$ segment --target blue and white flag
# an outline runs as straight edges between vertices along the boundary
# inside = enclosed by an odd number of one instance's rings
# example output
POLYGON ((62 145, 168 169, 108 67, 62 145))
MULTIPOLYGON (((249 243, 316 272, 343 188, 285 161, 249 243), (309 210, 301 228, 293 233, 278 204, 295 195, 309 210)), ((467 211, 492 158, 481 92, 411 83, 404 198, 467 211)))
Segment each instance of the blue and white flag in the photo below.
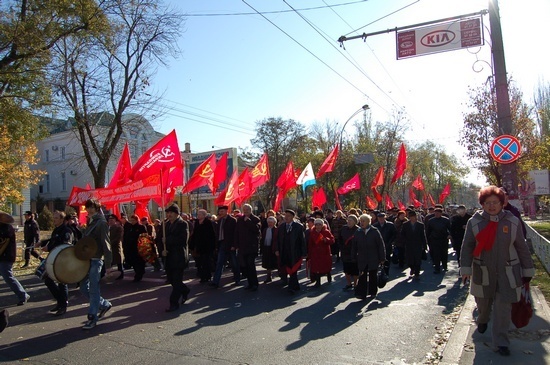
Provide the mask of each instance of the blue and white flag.
POLYGON ((297 185, 301 185, 305 193, 305 191, 308 186, 317 184, 316 183, 315 174, 314 174, 311 162, 309 162, 305 169, 302 172, 298 178, 296 182, 297 185))

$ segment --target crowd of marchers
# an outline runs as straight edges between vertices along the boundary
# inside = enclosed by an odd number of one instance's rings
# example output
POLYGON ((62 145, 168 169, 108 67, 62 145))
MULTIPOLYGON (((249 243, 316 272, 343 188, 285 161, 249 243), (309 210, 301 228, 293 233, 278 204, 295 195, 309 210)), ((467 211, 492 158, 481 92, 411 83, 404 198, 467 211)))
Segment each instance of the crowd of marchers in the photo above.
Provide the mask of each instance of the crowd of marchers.
MULTIPOLYGON (((525 239, 525 226, 517 209, 508 202, 505 190, 491 186, 481 189, 479 199, 482 209, 471 213, 462 204, 451 210, 439 204, 425 209, 410 206, 405 211, 395 208, 385 212, 371 209, 321 210, 316 207, 310 213, 299 216, 290 208, 278 213, 272 210, 255 215, 251 205, 245 203, 240 210, 229 211, 229 206, 219 206, 214 215, 201 208, 194 219, 174 204, 165 209, 167 219, 150 223, 148 217, 104 215, 99 201, 89 200, 85 205, 88 216, 87 224, 81 232, 74 217, 66 217, 63 212, 54 211, 55 228, 44 250, 50 251, 60 244, 73 244, 77 236, 92 237, 98 245, 88 275, 80 284, 80 290, 90 303, 85 330, 92 329, 113 305, 100 295, 100 280, 103 275, 118 271, 117 279, 124 279, 125 271, 133 267, 134 282, 142 281, 147 263, 166 273, 166 283, 172 286, 167 312, 176 311, 189 297, 191 290, 183 281, 184 270, 188 267, 192 256, 200 284, 209 285, 213 290, 227 285, 238 286, 246 278, 244 290, 257 291, 260 286, 257 269, 257 258, 261 256, 261 266, 265 271, 264 286, 277 279, 292 295, 302 289, 298 274, 306 275, 312 288, 319 287, 324 277, 330 285, 334 267, 342 268, 345 278, 344 290, 363 300, 376 298, 381 278, 388 277, 392 264, 402 270, 409 269, 408 280, 412 283, 421 279, 422 261, 430 259, 434 275, 440 275, 448 270, 449 247, 451 243, 464 280, 471 280, 471 292, 475 296, 480 314, 477 320, 479 333, 485 332, 492 308, 494 309, 493 342, 501 354, 507 355, 509 341, 505 330, 510 323, 510 304, 518 301, 520 289, 535 274, 525 239), (221 281, 225 268, 231 268, 231 283, 221 281)), ((14 257, 15 238, 7 217, 0 216, 0 235, 8 247, 0 256, 2 275, 19 299, 19 305, 24 305, 30 297, 10 271, 14 257)), ((25 225, 26 265, 34 254, 33 247, 45 243, 39 240, 39 233, 31 212, 27 212, 27 221, 25 225)), ((68 302, 67 285, 50 280, 45 283, 58 303, 51 311, 58 315, 66 314, 68 302)))

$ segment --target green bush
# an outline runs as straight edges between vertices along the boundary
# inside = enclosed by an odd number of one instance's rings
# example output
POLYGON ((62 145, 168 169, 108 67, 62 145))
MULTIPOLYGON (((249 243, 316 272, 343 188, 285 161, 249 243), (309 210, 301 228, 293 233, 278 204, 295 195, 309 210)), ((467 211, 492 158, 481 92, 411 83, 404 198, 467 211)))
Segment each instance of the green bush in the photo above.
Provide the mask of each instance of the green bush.
POLYGON ((53 230, 54 227, 53 222, 53 215, 51 211, 49 210, 47 206, 44 206, 42 210, 39 214, 37 220, 40 230, 45 231, 49 231, 53 230))

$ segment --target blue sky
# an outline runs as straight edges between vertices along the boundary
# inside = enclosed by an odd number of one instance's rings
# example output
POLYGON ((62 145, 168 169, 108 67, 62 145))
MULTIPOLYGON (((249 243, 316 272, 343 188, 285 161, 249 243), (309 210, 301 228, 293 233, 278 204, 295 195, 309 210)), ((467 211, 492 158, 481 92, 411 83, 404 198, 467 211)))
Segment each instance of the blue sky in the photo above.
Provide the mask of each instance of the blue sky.
MULTIPOLYGON (((254 122, 271 116, 292 119, 308 125, 314 122, 343 123, 364 104, 369 104, 374 122, 391 120, 393 111, 404 108, 410 121, 406 139, 408 144, 431 140, 443 145, 445 149, 464 160, 464 151, 457 142, 469 86, 482 85, 491 74, 488 24, 488 16, 484 17, 486 46, 400 60, 395 57, 395 33, 391 32, 362 40, 345 41, 345 51, 336 41, 341 35, 367 33, 480 11, 488 6, 487 0, 370 0, 329 8, 325 6, 354 2, 354 0, 245 0, 259 12, 288 11, 263 15, 270 21, 257 14, 212 16, 215 14, 256 13, 242 0, 167 0, 170 5, 188 14, 179 45, 184 54, 178 59, 170 62, 169 68, 159 70, 153 82, 153 88, 164 95, 164 104, 169 110, 167 114, 153 121, 155 128, 164 133, 176 128, 180 145, 190 141, 193 152, 202 152, 212 148, 247 147, 254 136, 254 122), (314 10, 299 10, 313 7, 326 7, 314 10), (298 15, 289 5, 298 10, 298 15)), ((550 13, 550 0, 500 0, 500 5, 507 69, 529 101, 540 78, 550 82, 550 69, 547 65, 550 53, 543 35, 547 33, 545 17, 550 13)), ((351 122, 345 130, 353 133, 351 122)), ((469 179, 477 180, 474 173, 469 179)))

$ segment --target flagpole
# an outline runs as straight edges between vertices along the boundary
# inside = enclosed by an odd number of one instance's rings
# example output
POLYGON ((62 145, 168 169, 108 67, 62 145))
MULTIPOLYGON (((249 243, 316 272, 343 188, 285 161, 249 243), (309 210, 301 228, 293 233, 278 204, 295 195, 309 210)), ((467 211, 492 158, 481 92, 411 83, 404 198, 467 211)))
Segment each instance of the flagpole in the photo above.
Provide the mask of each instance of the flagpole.
POLYGON ((160 177, 161 199, 161 203, 162 209, 161 214, 163 235, 162 236, 163 248, 163 252, 161 252, 161 256, 165 256, 164 253, 167 253, 166 244, 166 227, 165 223, 166 223, 165 201, 165 197, 163 185, 163 170, 161 167, 160 173, 160 177))

